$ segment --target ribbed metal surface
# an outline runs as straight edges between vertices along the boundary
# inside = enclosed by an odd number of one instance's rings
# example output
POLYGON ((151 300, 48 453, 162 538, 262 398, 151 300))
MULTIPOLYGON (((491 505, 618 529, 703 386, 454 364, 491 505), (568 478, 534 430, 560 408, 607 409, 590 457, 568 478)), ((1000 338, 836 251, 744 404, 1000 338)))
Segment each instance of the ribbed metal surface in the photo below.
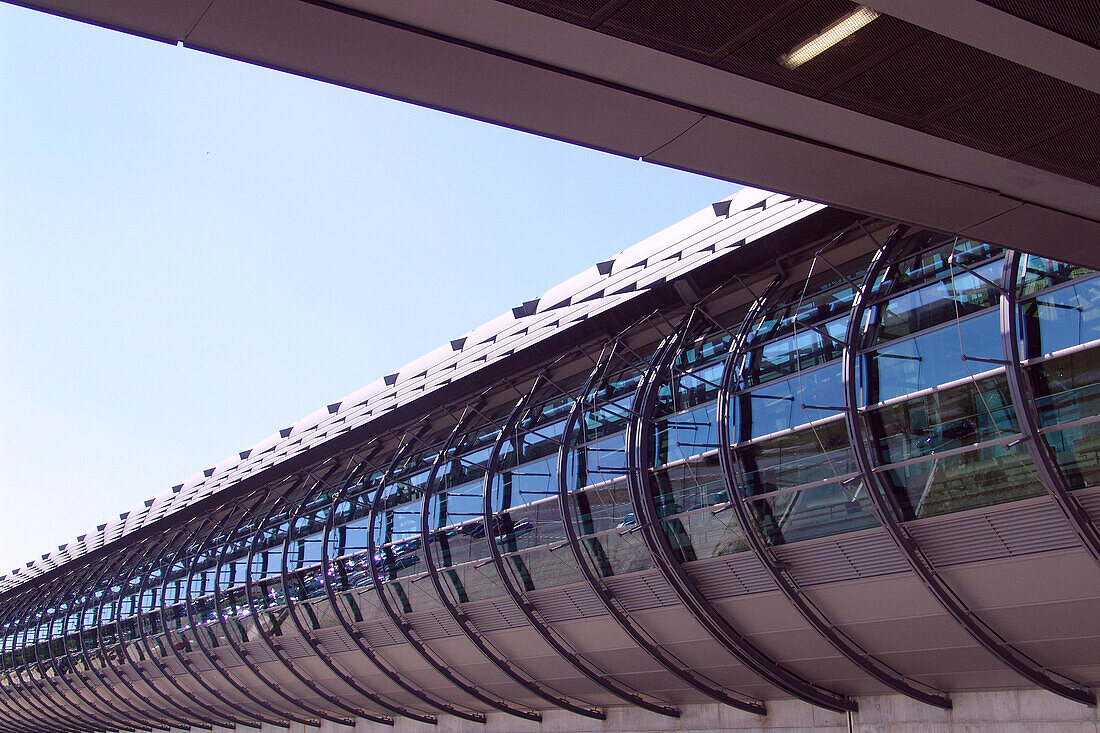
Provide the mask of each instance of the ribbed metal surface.
POLYGON ((621 577, 613 577, 605 580, 615 597, 628 611, 635 612, 653 608, 678 605, 678 601, 674 592, 662 578, 654 570, 649 572, 621 577))
POLYGON ((775 589, 774 583, 755 557, 749 553, 738 554, 694 563, 688 566, 689 574, 699 585, 704 594, 711 599, 716 599, 771 591, 775 589))
POLYGON ((312 635, 314 640, 327 652, 331 654, 336 654, 357 651, 357 647, 342 627, 335 627, 317 630, 312 635))
POLYGON ((362 632, 366 643, 372 647, 378 647, 391 646, 406 642, 394 625, 388 620, 379 620, 356 625, 357 629, 362 632))
POLYGON ((418 635, 425 640, 429 640, 462 635, 461 629, 451 616, 442 610, 409 614, 404 617, 410 622, 418 635))
POLYGON ((1027 21, 1100 49, 1100 5, 1090 0, 1044 0, 1038 3, 1031 0, 979 0, 986 4, 1017 16, 1027 21))
POLYGON ((529 598, 546 620, 551 623, 605 616, 607 612, 600 600, 588 586, 571 586, 568 587, 538 591, 529 594, 529 598))
POLYGON ((909 525, 910 531, 919 542, 926 555, 937 565, 943 566, 982 561, 1077 546, 1077 539, 1065 519, 1051 503, 1043 501, 988 512, 941 518, 933 522, 920 521, 909 525))
POLYGON ((481 632, 489 632, 514 628, 522 628, 527 626, 526 621, 520 611, 507 598, 502 598, 491 601, 477 604, 467 604, 460 607, 478 628, 481 632))

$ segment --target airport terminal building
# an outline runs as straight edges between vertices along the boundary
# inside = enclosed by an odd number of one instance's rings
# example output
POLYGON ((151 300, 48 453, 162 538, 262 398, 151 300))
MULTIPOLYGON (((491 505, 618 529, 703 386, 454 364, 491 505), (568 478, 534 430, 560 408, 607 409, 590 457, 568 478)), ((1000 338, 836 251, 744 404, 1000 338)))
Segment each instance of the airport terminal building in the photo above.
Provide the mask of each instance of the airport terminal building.
POLYGON ((1093 269, 761 190, 744 189, 451 342, 0 579, 0 732, 283 728, 440 730, 885 730, 886 724, 1064 726, 1095 731, 1100 662, 1100 277, 1093 269))

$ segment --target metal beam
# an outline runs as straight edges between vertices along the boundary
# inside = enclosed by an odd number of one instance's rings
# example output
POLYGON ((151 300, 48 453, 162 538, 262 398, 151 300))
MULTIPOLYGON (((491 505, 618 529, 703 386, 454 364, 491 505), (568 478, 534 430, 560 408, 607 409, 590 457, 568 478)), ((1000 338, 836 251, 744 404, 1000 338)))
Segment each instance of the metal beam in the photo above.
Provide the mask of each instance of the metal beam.
POLYGON ((858 708, 852 699, 821 687, 787 669, 755 645, 732 625, 702 593, 675 556, 675 552, 666 534, 655 499, 651 472, 650 437, 661 378, 669 369, 693 324, 693 312, 685 318, 663 342, 636 391, 631 418, 627 430, 627 475, 631 498, 641 533, 658 569, 675 593, 681 604, 703 627, 716 643, 735 657, 768 683, 810 704, 838 712, 854 711, 858 708))
POLYGON ((845 419, 851 446, 877 517, 909 565, 948 614, 983 648, 1004 664, 1037 685, 1066 698, 1088 705, 1095 705, 1096 699, 1091 690, 1072 680, 1056 675, 1009 644, 966 605, 964 601, 939 573, 936 567, 924 553, 916 540, 901 522, 903 516, 888 488, 884 483, 867 448, 868 440, 864 433, 856 376, 857 362, 862 356, 859 349, 861 323, 869 305, 872 287, 896 252, 906 228, 898 226, 875 254, 853 299, 843 350, 843 382, 845 397, 845 419))
POLYGON ((748 342, 753 326, 767 311, 784 278, 778 275, 752 304, 732 339, 725 363, 717 400, 717 430, 722 446, 719 451, 719 458, 730 504, 746 542, 781 592, 809 625, 843 656, 875 679, 906 696, 943 709, 951 709, 951 700, 946 694, 909 681, 903 675, 868 653, 827 618, 825 614, 804 591, 788 568, 769 547, 748 507, 748 497, 742 477, 742 467, 731 444, 731 403, 739 364, 749 348, 748 342))

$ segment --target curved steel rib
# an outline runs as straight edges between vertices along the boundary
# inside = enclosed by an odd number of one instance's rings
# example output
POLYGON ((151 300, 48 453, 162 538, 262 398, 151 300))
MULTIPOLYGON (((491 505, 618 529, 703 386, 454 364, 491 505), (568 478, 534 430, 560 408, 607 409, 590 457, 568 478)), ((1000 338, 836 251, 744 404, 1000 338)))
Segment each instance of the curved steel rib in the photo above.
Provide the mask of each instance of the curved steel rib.
MULTIPOLYGON (((287 560, 292 530, 313 498, 328 487, 323 480, 318 480, 302 499, 295 504, 287 519, 288 529, 283 546, 280 573, 284 596, 287 600, 290 619, 303 638, 322 662, 342 681, 360 695, 386 710, 425 723, 434 724, 437 719, 433 716, 421 713, 389 700, 359 683, 354 676, 342 668, 313 637, 312 633, 304 625, 295 610, 289 594, 289 572, 287 560)), ((330 504, 322 539, 322 568, 332 568, 333 564, 328 551, 329 524, 332 520, 337 505, 335 501, 330 504)), ((341 616, 332 582, 324 582, 326 600, 339 620, 341 616)), ((250 552, 248 578, 251 587, 251 563, 255 549, 255 544, 250 552)), ((270 515, 264 521, 270 520, 270 515)))
POLYGON ((1018 309, 1017 279, 1021 253, 1010 249, 1004 257, 1000 293, 1000 321, 1002 342, 1006 364, 1006 376, 1013 407, 1029 454, 1037 470, 1041 481, 1071 526, 1084 548, 1095 562, 1100 566, 1100 532, 1077 499, 1070 491, 1069 485, 1051 448, 1040 432, 1039 419, 1035 409, 1035 393, 1021 363, 1018 309))
POLYGON ((1096 699, 1092 691, 1073 681, 1064 682, 1056 678, 1040 665, 1010 645, 972 611, 939 574, 934 565, 925 555, 916 540, 899 521, 903 515, 893 496, 875 470, 863 431, 856 380, 856 366, 859 353, 860 325, 868 306, 872 286, 889 261, 906 228, 900 225, 876 253, 853 300, 843 350, 843 382, 845 397, 845 419, 851 446, 877 517, 913 570, 948 614, 981 646, 1007 666, 1037 685, 1064 697, 1088 705, 1095 705, 1096 699))
POLYGON ((566 537, 578 569, 597 597, 622 630, 644 651, 662 667, 696 690, 717 701, 743 711, 760 715, 766 714, 765 705, 761 702, 734 694, 690 668, 650 638, 645 630, 633 619, 607 586, 591 569, 576 531, 572 514, 570 490, 568 483, 569 456, 573 448, 573 435, 583 413, 585 400, 603 380, 615 353, 615 347, 609 345, 589 376, 567 418, 563 429, 557 467, 559 508, 566 537))
MULTIPOLYGON (((491 531, 486 530, 485 538, 494 568, 509 597, 527 619, 529 623, 555 651, 558 655, 591 681, 628 703, 657 714, 678 718, 680 714, 678 709, 666 703, 651 699, 624 685, 599 669, 578 652, 545 621, 535 606, 516 586, 504 565, 503 557, 491 531)), ((539 383, 537 378, 527 393, 521 398, 501 429, 491 451, 484 479, 483 502, 483 521, 486 528, 494 527, 497 516, 494 511, 491 500, 493 481, 498 472, 502 447, 531 402, 539 383)))
MULTIPOLYGON (((541 721, 541 716, 536 712, 528 711, 485 693, 471 683, 461 678, 426 645, 420 639, 413 626, 394 609, 383 587, 386 579, 382 577, 381 561, 375 539, 375 528, 382 505, 384 490, 410 443, 408 441, 396 448, 392 460, 383 477, 379 482, 371 508, 368 535, 368 560, 371 566, 376 594, 385 611, 401 634, 420 655, 426 661, 449 681, 467 694, 494 708, 528 720, 541 721)), ((462 712, 462 717, 484 723, 484 717, 462 712)))
MULTIPOLYGON (((603 710, 589 704, 573 700, 555 691, 531 676, 514 664, 495 648, 463 611, 454 604, 439 575, 432 552, 431 532, 429 522, 430 504, 439 472, 456 440, 467 427, 466 420, 460 419, 436 457, 422 493, 420 517, 420 541, 432 585, 443 606, 459 626, 463 633, 486 658, 506 675, 529 691, 556 706, 583 716, 603 720, 607 718, 603 710)), ((486 525, 485 534, 486 542, 492 545, 493 535, 491 525, 486 525)), ((509 702, 510 706, 518 710, 520 706, 509 702)))
POLYGON ((868 653, 827 619, 822 611, 803 591, 795 578, 766 543, 747 506, 748 496, 738 476, 738 465, 731 446, 731 395, 734 390, 737 365, 748 348, 748 340, 752 326, 767 309, 771 299, 784 279, 776 276, 750 308, 733 338, 726 359, 718 395, 717 412, 718 433, 722 442, 719 458, 730 504, 748 545, 783 594, 804 619, 843 656, 874 678, 893 689, 916 700, 945 709, 951 709, 951 699, 945 694, 909 681, 901 674, 868 653))
POLYGON ((857 709, 854 701, 847 697, 820 687, 785 668, 770 657, 734 628, 700 591, 675 556, 675 552, 661 524, 661 516, 654 498, 651 473, 648 468, 651 462, 649 437, 662 375, 669 367, 683 343, 691 326, 694 311, 665 339, 647 373, 638 386, 627 432, 627 473, 632 505, 638 518, 638 525, 657 567, 682 604, 717 643, 767 682, 808 703, 837 712, 853 711, 857 709))
MULTIPOLYGON (((214 577, 215 608, 224 637, 248 669, 279 696, 307 713, 329 721, 354 727, 354 718, 346 719, 295 698, 294 694, 286 689, 276 680, 270 678, 251 657, 249 651, 242 646, 228 627, 229 615, 223 611, 220 572, 222 566, 226 561, 226 552, 232 542, 226 541, 220 549, 214 577)), ((255 624, 266 647, 292 676, 301 681, 309 689, 320 697, 353 716, 358 715, 376 722, 392 725, 392 720, 380 717, 366 711, 359 711, 333 699, 308 678, 304 678, 283 653, 281 648, 270 639, 260 622, 255 624)), ((260 520, 248 543, 249 548, 245 565, 245 593, 251 618, 259 619, 251 592, 251 565, 253 549, 260 535, 264 516, 260 520)), ((254 516, 254 510, 262 507, 265 499, 274 492, 269 488, 249 507, 243 508, 240 517, 227 536, 235 537, 244 523, 254 516)), ((284 600, 289 604, 290 599, 288 595, 284 600)))

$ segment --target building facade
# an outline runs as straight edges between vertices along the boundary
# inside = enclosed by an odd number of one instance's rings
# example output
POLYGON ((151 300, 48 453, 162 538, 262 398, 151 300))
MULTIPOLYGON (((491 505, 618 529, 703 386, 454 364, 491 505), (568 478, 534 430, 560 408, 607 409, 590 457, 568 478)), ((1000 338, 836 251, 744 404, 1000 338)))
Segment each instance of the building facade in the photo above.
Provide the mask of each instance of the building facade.
POLYGON ((1100 409, 1100 276, 1087 268, 860 215, 783 195, 747 189, 605 262, 107 523, 0 581, 0 730, 16 732, 307 726, 478 725, 523 729, 675 728, 714 710, 710 729, 779 726, 773 711, 798 711, 791 728, 868 726, 890 700, 914 720, 953 721, 960 704, 1008 694, 1046 700, 1054 719, 1093 721, 1100 670, 1100 409))

